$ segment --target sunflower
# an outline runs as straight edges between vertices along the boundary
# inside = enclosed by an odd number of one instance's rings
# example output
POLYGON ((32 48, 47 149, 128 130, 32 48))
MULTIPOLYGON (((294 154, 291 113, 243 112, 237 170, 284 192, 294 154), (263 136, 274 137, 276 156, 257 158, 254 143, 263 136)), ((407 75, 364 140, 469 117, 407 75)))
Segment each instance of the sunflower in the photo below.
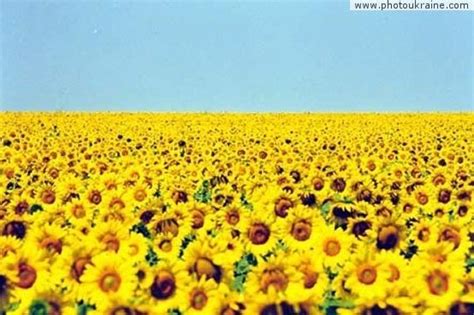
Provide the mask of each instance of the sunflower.
POLYGON ((297 204, 298 200, 293 194, 283 190, 280 186, 272 185, 268 186, 265 193, 260 201, 260 207, 267 207, 273 210, 273 215, 277 218, 286 218, 288 215, 297 204))
POLYGON ((72 174, 65 175, 59 176, 56 187, 57 196, 62 203, 67 203, 75 199, 79 199, 79 194, 82 187, 83 186, 81 180, 76 176, 72 174))
POLYGON ((19 239, 13 236, 6 235, 6 236, 2 235, 1 237, 0 235, 0 259, 2 259, 8 255, 9 253, 14 254, 19 250, 20 250, 23 244, 19 239))
POLYGON ((403 294, 407 294, 406 285, 411 280, 410 278, 412 270, 410 268, 409 262, 406 258, 399 254, 391 251, 383 251, 377 253, 377 260, 379 260, 386 266, 390 272, 388 280, 390 288, 390 296, 402 296, 403 294))
POLYGON ((315 251, 319 257, 322 257, 324 266, 334 271, 339 267, 343 266, 349 259, 351 255, 353 243, 354 242, 353 238, 340 228, 334 229, 325 225, 324 226, 320 226, 317 232, 316 240, 314 245, 315 251))
POLYGON ((280 233, 278 226, 275 224, 273 216, 262 211, 254 210, 251 214, 249 218, 248 224, 243 231, 241 237, 246 250, 253 253, 255 256, 266 254, 275 247, 280 233))
POLYGON ((219 314, 230 315, 235 315, 242 314, 245 310, 246 306, 243 300, 243 294, 240 294, 234 291, 229 291, 225 292, 224 290, 217 296, 220 298, 218 310, 215 312, 219 314))
POLYGON ((182 238, 190 233, 192 229, 192 217, 186 212, 182 208, 175 206, 165 207, 165 211, 156 213, 151 220, 149 224, 152 234, 157 236, 162 235, 170 234, 174 237, 182 238))
POLYGON ((186 298, 185 291, 191 281, 185 267, 182 262, 174 260, 172 261, 166 261, 160 260, 158 264, 148 269, 141 282, 139 292, 143 296, 147 297, 147 303, 153 306, 150 314, 158 314, 163 313, 170 309, 180 307, 186 298))
POLYGON ((324 268, 322 260, 311 251, 303 251, 303 252, 290 256, 289 261, 290 261, 290 265, 296 267, 296 272, 301 274, 301 279, 303 283, 304 291, 309 292, 309 300, 318 305, 322 300, 325 291, 328 287, 329 283, 329 279, 325 269, 324 268))
POLYGON ((65 219, 73 225, 81 225, 81 221, 88 221, 92 219, 93 212, 90 205, 86 201, 82 200, 76 200, 74 199, 65 206, 65 219))
POLYGON ((232 230, 243 231, 245 227, 246 227, 248 223, 249 211, 242 206, 236 202, 233 203, 224 208, 217 212, 210 218, 215 220, 215 225, 223 230, 232 230))
POLYGON ((196 233, 205 233, 215 227, 213 220, 211 219, 212 215, 212 210, 209 206, 204 203, 194 202, 196 201, 191 201, 179 207, 183 207, 182 211, 190 216, 191 220, 191 229, 196 233))
MULTIPOLYGON (((128 314, 132 315, 149 314, 156 314, 152 312, 153 308, 151 306, 147 305, 140 304, 136 302, 130 302, 129 299, 122 299, 118 297, 114 297, 108 304, 100 308, 90 309, 92 310, 87 310, 87 314, 96 315, 107 315, 128 314)), ((73 314, 77 314, 77 310, 76 312, 73 314)))
POLYGON ((67 236, 67 231, 63 228, 55 224, 46 224, 39 226, 35 227, 28 235, 26 241, 31 243, 34 246, 40 250, 50 255, 50 261, 54 261, 56 257, 55 255, 59 255, 62 253, 62 249, 69 246, 69 242, 67 236))
POLYGON ((215 314, 219 308, 220 305, 221 295, 228 290, 222 287, 218 288, 216 282, 211 279, 206 280, 206 277, 202 277, 198 280, 193 280, 184 288, 184 294, 181 299, 179 308, 185 310, 185 314, 215 314))
POLYGON ((25 298, 22 298, 18 308, 12 314, 56 314, 73 315, 77 314, 74 302, 70 300, 69 296, 63 294, 52 288, 43 288, 35 292, 35 296, 29 296, 25 298))
POLYGON ((468 232, 463 226, 458 224, 454 222, 450 222, 449 219, 440 220, 437 242, 447 242, 453 245, 453 252, 458 252, 467 255, 472 244, 469 237, 468 232))
POLYGON ((15 252, 11 252, 0 261, 0 269, 9 282, 13 284, 10 293, 13 298, 26 299, 35 296, 37 291, 48 289, 51 284, 47 281, 49 269, 48 268, 48 264, 45 259, 44 252, 37 251, 33 245, 29 243, 25 243, 22 248, 15 252))
POLYGON ((88 235, 89 237, 93 238, 101 244, 102 250, 118 252, 123 244, 128 238, 129 234, 128 228, 121 223, 123 222, 113 221, 107 222, 101 222, 93 227, 88 235))
POLYGON ((229 284, 233 275, 233 265, 234 261, 228 259, 224 252, 226 248, 222 248, 218 242, 211 239, 201 239, 193 242, 187 247, 183 257, 188 272, 197 280, 198 280, 202 277, 213 280, 218 284, 224 283, 225 284, 229 284))
POLYGON ((300 315, 309 314, 320 315, 324 314, 317 306, 310 301, 299 303, 291 303, 287 301, 276 298, 278 297, 257 296, 252 299, 253 300, 247 302, 245 311, 242 313, 246 315, 255 314, 291 314, 300 315))
POLYGON ((326 224, 321 218, 317 216, 315 211, 310 211, 305 207, 301 205, 297 205, 285 220, 277 221, 278 228, 283 236, 282 240, 285 242, 292 251, 300 251, 311 248, 315 242, 320 228, 326 224))
POLYGON ((154 246, 153 247, 157 254, 160 259, 169 261, 173 261, 179 257, 184 237, 176 237, 171 233, 164 234, 159 234, 154 237, 153 242, 154 246))
MULTIPOLYGON (((94 239, 85 237, 78 234, 75 235, 74 246, 65 247, 61 254, 54 262, 51 266, 50 281, 55 285, 63 289, 63 294, 78 298, 78 300, 83 297, 82 283, 81 278, 86 268, 92 264, 92 257, 93 257, 100 252, 100 244, 94 239)), ((84 296, 85 299, 88 296, 84 296)))
POLYGON ((391 277, 391 270, 385 263, 368 248, 362 248, 358 254, 351 259, 351 261, 346 264, 342 273, 345 277, 344 287, 349 290, 356 297, 358 302, 365 302, 376 301, 386 296, 389 285, 389 280, 391 277))
POLYGON ((448 265, 437 263, 433 263, 428 265, 424 265, 424 268, 417 268, 413 289, 418 293, 426 308, 440 311, 448 309, 450 305, 456 301, 463 289, 461 282, 463 271, 458 265, 448 265))
POLYGON ((112 299, 116 298, 120 300, 125 300, 133 295, 133 291, 137 285, 136 271, 130 262, 115 253, 108 252, 104 252, 93 257, 90 264, 85 269, 80 279, 83 285, 84 294, 91 303, 96 305, 100 309, 108 305, 112 299))
POLYGON ((134 262, 138 262, 142 261, 147 253, 148 247, 148 241, 142 234, 131 232, 128 238, 123 241, 118 250, 118 254, 123 256, 125 258, 130 260, 134 262))
POLYGON ((261 262, 251 270, 246 281, 245 288, 248 297, 256 298, 260 295, 266 296, 272 300, 277 299, 278 301, 299 302, 309 298, 311 292, 304 290, 303 274, 297 271, 295 267, 285 260, 285 254, 280 252, 275 256, 271 256, 265 261, 261 262))
POLYGON ((356 314, 360 315, 371 314, 394 314, 405 315, 418 314, 414 305, 413 300, 407 297, 388 297, 375 302, 370 302, 361 304, 352 309, 338 309, 338 314, 345 315, 356 314))

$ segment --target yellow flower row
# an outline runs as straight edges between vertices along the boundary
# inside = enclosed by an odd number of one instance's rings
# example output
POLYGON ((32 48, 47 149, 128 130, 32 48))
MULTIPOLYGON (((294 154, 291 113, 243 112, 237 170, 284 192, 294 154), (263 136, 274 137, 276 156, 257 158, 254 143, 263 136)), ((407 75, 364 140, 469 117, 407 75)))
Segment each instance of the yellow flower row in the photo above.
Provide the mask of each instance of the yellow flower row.
POLYGON ((382 115, 314 114, 161 114, 1 113, 0 137, 0 310, 12 314, 225 314, 474 314, 474 231, 472 201, 474 185, 473 147, 474 116, 469 114, 382 115))

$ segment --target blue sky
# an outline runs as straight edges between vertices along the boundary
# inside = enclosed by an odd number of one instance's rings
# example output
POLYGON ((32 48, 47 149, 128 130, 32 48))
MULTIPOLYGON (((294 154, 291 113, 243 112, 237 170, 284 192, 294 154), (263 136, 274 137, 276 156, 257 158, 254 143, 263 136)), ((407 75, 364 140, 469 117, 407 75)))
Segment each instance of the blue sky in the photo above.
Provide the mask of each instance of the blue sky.
POLYGON ((473 111, 473 12, 350 12, 349 1, 209 1, 186 1, 170 2, 148 1, 0 1, 1 44, 0 59, 0 109, 4 110, 219 111, 473 111))

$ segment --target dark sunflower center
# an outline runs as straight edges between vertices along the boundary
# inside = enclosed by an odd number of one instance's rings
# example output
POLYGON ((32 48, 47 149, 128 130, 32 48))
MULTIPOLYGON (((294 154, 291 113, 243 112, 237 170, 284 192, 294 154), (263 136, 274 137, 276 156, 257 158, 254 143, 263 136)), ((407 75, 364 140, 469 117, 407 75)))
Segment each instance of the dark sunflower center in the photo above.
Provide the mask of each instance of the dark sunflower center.
POLYGON ((120 246, 120 242, 118 238, 113 234, 112 233, 108 233, 104 235, 101 240, 105 245, 107 249, 113 251, 117 252, 119 250, 120 246))
POLYGON ((310 289, 308 288, 313 288, 316 283, 317 283, 319 276, 319 274, 315 271, 314 271, 310 265, 305 265, 300 268, 300 270, 304 275, 303 279, 305 288, 310 289))
POLYGON ((422 205, 423 205, 427 204, 429 200, 427 195, 423 193, 418 193, 416 196, 416 200, 422 205))
POLYGON ((232 211, 227 212, 226 216, 226 220, 229 224, 234 225, 236 225, 240 220, 240 216, 238 212, 239 211, 234 210, 230 210, 232 211))
POLYGON ((312 184, 313 182, 313 188, 317 191, 319 191, 323 189, 324 187, 324 180, 320 178, 314 178, 312 184))
POLYGON ((89 257, 80 257, 73 262, 70 272, 72 277, 78 282, 80 282, 80 278, 82 275, 86 267, 91 261, 89 257))
POLYGON ((435 295, 442 295, 448 291, 449 285, 449 279, 448 275, 438 270, 433 270, 435 271, 431 272, 427 278, 427 281, 430 292, 435 295))
POLYGON ((361 315, 375 315, 373 314, 382 315, 399 315, 400 313, 397 308, 394 307, 390 305, 386 305, 385 307, 381 307, 381 306, 376 305, 369 308, 364 309, 361 313, 361 315))
POLYGON ((192 223, 192 228, 194 229, 198 229, 202 227, 204 225, 205 219, 204 213, 201 211, 196 209, 191 211, 192 223))
POLYGON ((20 221, 9 221, 4 227, 2 234, 6 236, 13 236, 19 239, 23 239, 25 237, 26 231, 26 227, 24 223, 20 221))
POLYGON ((102 291, 107 292, 117 292, 120 287, 121 283, 121 279, 119 275, 115 272, 106 272, 101 278, 99 282, 99 286, 102 291))
POLYGON ((292 225, 291 233, 294 238, 295 239, 299 241, 304 241, 309 239, 311 235, 312 229, 312 227, 310 223, 309 223, 304 220, 299 220, 292 225))
POLYGON ((48 189, 48 190, 43 191, 41 195, 41 200, 46 204, 52 204, 54 203, 56 198, 55 195, 54 191, 48 189))
POLYGON ((389 225, 381 228, 380 229, 378 233, 377 242, 377 248, 382 249, 386 249, 388 250, 396 247, 399 241, 399 231, 397 227, 393 225, 389 225))
POLYGON ((97 205, 101 202, 102 199, 101 194, 98 190, 94 190, 90 192, 88 198, 89 201, 94 204, 97 205))
POLYGON ((324 244, 323 249, 326 255, 330 256, 334 256, 338 255, 341 249, 341 247, 340 242, 334 239, 329 239, 331 240, 327 240, 324 244))
POLYGON ((174 294, 176 287, 174 276, 170 272, 166 271, 160 271, 156 277, 154 278, 154 282, 150 288, 151 294, 154 298, 161 300, 166 299, 170 297, 174 294))
POLYGON ((128 307, 122 306, 118 306, 111 310, 110 315, 135 315, 136 313, 133 309, 128 307))
POLYGON ((158 233, 162 233, 165 234, 170 233, 174 236, 176 237, 178 235, 179 231, 179 226, 177 221, 173 218, 169 219, 162 220, 157 223, 155 228, 158 233))
POLYGON ((203 290, 195 289, 191 294, 191 305, 194 309, 198 310, 202 310, 206 305, 208 300, 208 298, 205 292, 201 291, 203 290))
POLYGON ((453 228, 448 227, 441 231, 439 238, 439 241, 444 241, 451 242, 454 246, 455 249, 459 247, 461 240, 461 236, 460 236, 458 231, 453 228))
POLYGON ((293 203, 289 200, 285 198, 281 198, 275 203, 274 210, 276 215, 283 218, 287 216, 288 214, 288 209, 290 209, 293 205, 293 203))
POLYGON ((172 197, 173 201, 177 204, 178 203, 184 203, 188 201, 187 195, 186 192, 182 191, 175 191, 174 193, 173 191, 172 197))
POLYGON ((52 237, 47 237, 41 241, 40 246, 45 249, 49 251, 51 253, 61 253, 62 249, 62 241, 52 237))
POLYGON ((195 263, 193 267, 193 270, 200 279, 202 275, 206 277, 206 279, 213 279, 217 282, 220 282, 222 275, 222 273, 220 267, 216 265, 210 260, 207 258, 198 258, 195 263))
POLYGON ((261 223, 256 223, 251 226, 249 230, 249 235, 248 235, 251 242, 256 245, 260 245, 265 244, 268 240, 270 236, 270 232, 269 228, 265 225, 261 223))
POLYGON ((288 285, 289 280, 282 270, 278 269, 267 269, 269 270, 265 270, 260 280, 260 286, 262 290, 266 293, 269 288, 269 287, 273 287, 276 291, 281 291, 285 290, 288 285))
POLYGON ((134 196, 135 200, 136 200, 140 202, 144 200, 147 196, 146 191, 142 189, 139 189, 134 192, 134 196))
POLYGON ((342 178, 338 178, 334 179, 331 185, 331 189, 338 192, 343 192, 346 186, 346 183, 344 179, 342 178))
POLYGON ((24 201, 22 201, 17 204, 15 208, 15 213, 21 215, 28 211, 29 207, 29 206, 28 202, 24 201))
POLYGON ((451 193, 450 191, 446 189, 443 189, 439 191, 438 197, 438 201, 445 204, 449 202, 450 201, 451 193))
POLYGON ((366 231, 371 228, 371 223, 367 221, 359 221, 354 224, 352 228, 352 233, 357 237, 366 236, 366 231))
POLYGON ((31 266, 25 263, 21 263, 18 267, 18 276, 19 280, 17 284, 18 287, 25 289, 31 288, 35 282, 37 277, 37 273, 35 269, 31 266))
POLYGON ((172 242, 169 240, 162 240, 158 245, 161 250, 165 252, 170 252, 172 249, 172 242))
POLYGON ((377 272, 375 268, 374 267, 367 264, 364 264, 357 269, 357 275, 359 282, 360 282, 364 284, 369 285, 373 284, 376 280, 377 276, 377 272))
POLYGON ((400 276, 400 272, 397 266, 390 264, 389 266, 390 272, 390 276, 388 280, 391 282, 393 282, 399 280, 400 276))

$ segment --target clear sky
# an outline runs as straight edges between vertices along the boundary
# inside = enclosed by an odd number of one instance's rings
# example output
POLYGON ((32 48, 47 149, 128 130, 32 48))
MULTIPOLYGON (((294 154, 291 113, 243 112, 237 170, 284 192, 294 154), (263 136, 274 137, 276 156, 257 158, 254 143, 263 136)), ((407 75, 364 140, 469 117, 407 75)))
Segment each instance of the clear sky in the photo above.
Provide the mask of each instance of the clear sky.
POLYGON ((267 2, 263 1, 181 1, 175 2, 147 1, 0 1, 1 44, 0 59, 0 110, 10 110, 213 111, 473 111, 473 12, 354 12, 349 10, 349 0, 267 2))

